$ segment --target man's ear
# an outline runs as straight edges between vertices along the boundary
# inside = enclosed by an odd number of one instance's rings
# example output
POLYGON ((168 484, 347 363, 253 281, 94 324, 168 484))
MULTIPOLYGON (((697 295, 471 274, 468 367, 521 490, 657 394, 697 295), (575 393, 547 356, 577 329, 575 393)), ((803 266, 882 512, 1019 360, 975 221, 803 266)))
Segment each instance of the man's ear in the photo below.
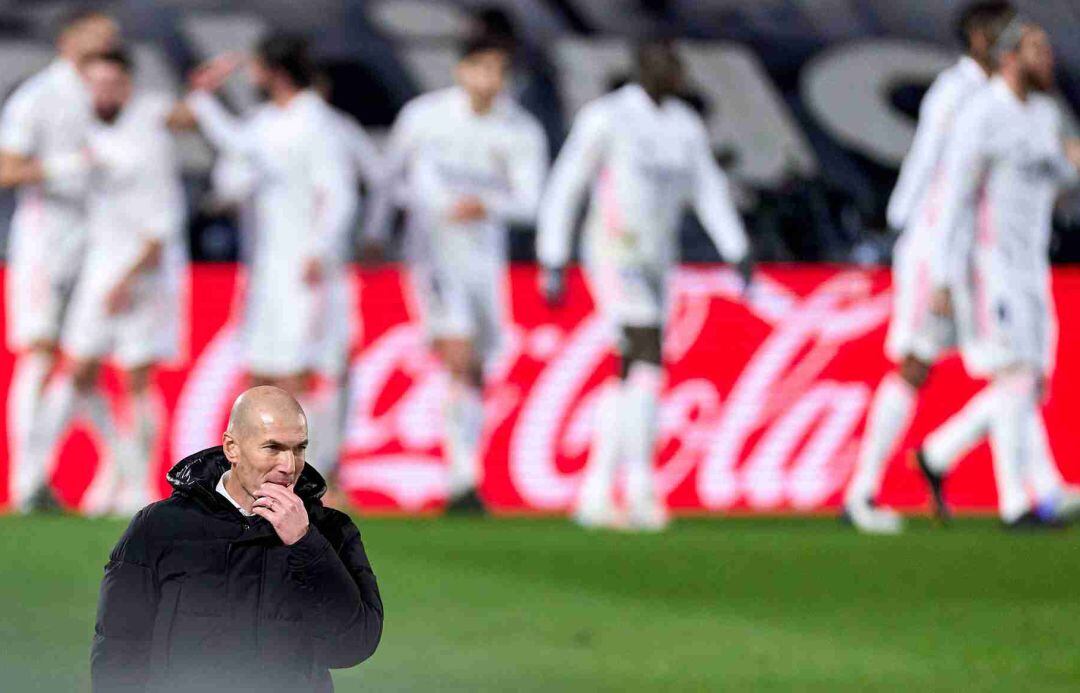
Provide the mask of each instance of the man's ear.
POLYGON ((238 443, 227 430, 223 435, 223 443, 222 445, 225 456, 231 463, 235 464, 239 456, 238 443))

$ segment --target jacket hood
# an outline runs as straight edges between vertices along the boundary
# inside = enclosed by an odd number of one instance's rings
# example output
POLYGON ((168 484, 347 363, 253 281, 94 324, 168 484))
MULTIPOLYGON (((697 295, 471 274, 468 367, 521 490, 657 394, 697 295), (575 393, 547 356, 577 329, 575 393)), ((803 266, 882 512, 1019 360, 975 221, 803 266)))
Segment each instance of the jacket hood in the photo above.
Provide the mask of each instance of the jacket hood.
MULTIPOLYGON (((174 489, 178 492, 212 502, 217 499, 216 486, 222 475, 231 468, 231 464, 225 456, 221 446, 216 446, 193 454, 177 462, 167 474, 167 479, 174 489)), ((294 488, 294 492, 308 504, 317 501, 324 495, 327 489, 326 482, 315 468, 308 464, 303 468, 294 488)))

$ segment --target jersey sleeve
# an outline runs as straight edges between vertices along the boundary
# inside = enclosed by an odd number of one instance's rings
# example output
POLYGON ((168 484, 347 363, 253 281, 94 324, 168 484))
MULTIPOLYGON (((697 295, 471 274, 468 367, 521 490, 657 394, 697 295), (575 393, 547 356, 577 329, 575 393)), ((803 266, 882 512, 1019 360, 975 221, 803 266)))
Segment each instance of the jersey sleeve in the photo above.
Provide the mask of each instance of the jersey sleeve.
POLYGON ((196 91, 188 96, 186 102, 194 115, 201 131, 214 148, 222 152, 246 153, 251 150, 250 134, 244 123, 225 108, 217 98, 206 92, 196 91))
POLYGON ((24 84, 11 95, 0 112, 0 151, 25 156, 33 154, 36 143, 36 114, 34 93, 24 84))
POLYGON ((385 240, 390 234, 393 214, 396 206, 395 201, 396 190, 403 182, 415 146, 418 115, 415 103, 406 105, 399 114, 391 130, 382 159, 382 173, 376 177, 369 198, 367 215, 364 221, 364 233, 366 237, 376 240, 385 240))
POLYGON ((374 142, 360 124, 350 117, 342 115, 340 121, 346 149, 351 160, 370 189, 378 185, 382 175, 382 157, 374 142))
POLYGON ((749 245, 743 223, 732 202, 728 181, 713 155, 704 125, 695 124, 697 144, 695 148, 694 177, 692 199, 693 205, 705 230, 725 260, 735 263, 743 260, 749 252, 749 245))
POLYGON ((599 104, 593 104, 581 112, 556 160, 538 211, 537 258, 544 267, 562 267, 569 261, 574 222, 582 194, 600 168, 608 147, 609 129, 608 116, 599 104))
POLYGON ((944 79, 939 78, 925 96, 919 111, 919 119, 912 144, 902 164, 897 183, 889 200, 887 210, 887 220, 890 227, 900 231, 910 223, 911 217, 934 176, 942 155, 943 150, 958 108, 959 91, 944 79))
POLYGON ((530 117, 525 117, 516 132, 509 149, 507 163, 510 182, 509 190, 505 194, 487 195, 483 200, 489 214, 505 222, 528 224, 535 221, 547 166, 547 146, 546 137, 540 125, 530 117))
POLYGON ((945 289, 954 283, 968 251, 973 233, 973 222, 977 195, 985 177, 989 160, 986 142, 986 112, 978 103, 958 115, 954 132, 946 148, 942 165, 942 195, 940 210, 934 230, 940 240, 939 251, 930 254, 930 275, 932 286, 945 289))

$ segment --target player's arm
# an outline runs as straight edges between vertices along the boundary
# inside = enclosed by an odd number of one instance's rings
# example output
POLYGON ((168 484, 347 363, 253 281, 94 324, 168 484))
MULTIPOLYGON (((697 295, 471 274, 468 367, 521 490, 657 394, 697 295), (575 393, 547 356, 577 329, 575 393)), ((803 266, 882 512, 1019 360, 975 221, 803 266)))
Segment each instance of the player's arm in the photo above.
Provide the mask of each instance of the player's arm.
POLYGON ((310 149, 311 160, 309 169, 314 177, 314 193, 316 197, 316 222, 312 256, 307 261, 304 278, 310 283, 317 283, 321 278, 324 264, 345 251, 358 205, 356 185, 346 152, 341 150, 331 128, 325 127, 311 136, 310 149))
POLYGON ((336 512, 334 518, 338 526, 330 531, 341 534, 341 548, 336 551, 327 539, 314 525, 310 525, 308 533, 291 547, 288 561, 290 572, 308 601, 316 624, 314 642, 320 661, 330 668, 347 668, 362 662, 373 654, 381 638, 384 611, 377 583, 358 530, 353 521, 336 512))
POLYGON ((160 590, 149 540, 148 523, 148 510, 144 509, 137 514, 112 552, 101 583, 91 657, 92 688, 95 693, 131 691, 144 691, 147 683, 153 630, 160 598, 160 590))
POLYGON ((550 304, 561 301, 563 289, 562 273, 570 258, 574 224, 581 199, 589 184, 598 173, 607 150, 609 134, 608 116, 598 103, 583 110, 576 120, 567 139, 557 157, 540 204, 537 226, 537 257, 542 269, 542 290, 550 304))
POLYGON ((365 184, 371 189, 378 185, 382 176, 383 166, 382 156, 374 142, 360 124, 350 117, 346 116, 340 119, 345 140, 349 159, 354 164, 365 184))
POLYGON ((548 163, 546 135, 539 124, 529 118, 524 124, 519 135, 514 138, 507 162, 511 188, 506 194, 486 195, 482 200, 487 214, 505 222, 525 224, 535 223, 548 163))
POLYGON ((946 315, 951 313, 950 288, 956 281, 969 251, 973 233, 972 218, 978 190, 984 179, 989 159, 986 147, 985 117, 982 112, 967 112, 958 117, 943 156, 942 168, 940 212, 935 224, 939 242, 939 251, 930 254, 929 271, 932 290, 932 309, 937 314, 946 315))
POLYGON ((0 116, 0 188, 12 188, 28 185, 47 184, 62 191, 69 185, 79 186, 90 169, 91 162, 85 151, 78 150, 41 159, 34 156, 39 118, 35 108, 35 102, 31 95, 22 91, 16 91, 6 103, 0 116))
POLYGON ((886 216, 889 227, 901 231, 908 224, 915 207, 925 194, 927 187, 933 179, 957 108, 957 90, 940 80, 927 93, 919 109, 919 118, 912 144, 902 163, 898 179, 888 203, 886 216))
POLYGON ((396 209, 396 191, 403 182, 412 156, 416 133, 416 116, 414 104, 407 104, 398 116, 390 132, 382 158, 382 168, 369 183, 371 190, 368 198, 367 211, 363 224, 363 237, 365 245, 381 248, 387 241, 390 235, 393 216, 396 209))
POLYGON ((730 187, 726 177, 712 154, 706 131, 702 125, 697 135, 699 142, 695 149, 694 181, 692 202, 702 225, 724 259, 736 265, 747 287, 750 283, 753 267, 748 238, 742 221, 732 201, 730 187))

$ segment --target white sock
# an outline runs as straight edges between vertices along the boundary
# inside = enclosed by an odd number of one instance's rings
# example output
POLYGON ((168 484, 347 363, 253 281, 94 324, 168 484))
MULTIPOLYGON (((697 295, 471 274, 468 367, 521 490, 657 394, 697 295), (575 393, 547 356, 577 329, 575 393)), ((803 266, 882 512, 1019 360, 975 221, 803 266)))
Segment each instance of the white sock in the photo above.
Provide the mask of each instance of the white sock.
POLYGON ((1029 427, 1028 437, 1031 453, 1027 467, 1025 477, 1033 492, 1036 500, 1039 504, 1048 503, 1053 504, 1065 485, 1064 481, 1056 464, 1050 446, 1044 420, 1036 405, 1029 418, 1029 427))
POLYGON ((445 443, 446 453, 449 463, 449 475, 448 486, 449 496, 453 498, 476 488, 480 481, 480 462, 478 458, 478 446, 483 431, 484 417, 482 394, 479 388, 451 379, 445 411, 445 443))
POLYGON ((922 449, 928 466, 937 473, 946 474, 953 469, 957 462, 988 434, 995 405, 996 392, 992 384, 980 391, 965 404, 963 408, 927 436, 922 449))
POLYGON ((1027 440, 1031 429, 1030 418, 1035 407, 1035 377, 1029 373, 1014 373, 996 379, 993 385, 995 396, 990 432, 995 476, 999 499, 999 512, 1002 519, 1007 522, 1014 520, 1031 508, 1023 483, 1025 468, 1032 449, 1027 440))
MULTIPOLYGON (((156 454, 161 425, 165 415, 163 399, 159 390, 153 385, 133 394, 131 405, 132 409, 132 417, 133 451, 138 461, 143 465, 147 477, 151 476, 150 472, 156 469, 158 458, 156 454)), ((147 483, 138 491, 147 498, 155 491, 147 483)))
POLYGON ((39 404, 38 415, 32 424, 26 443, 24 463, 16 479, 15 498, 26 500, 31 494, 48 481, 54 466, 54 455, 57 442, 71 424, 76 404, 76 391, 71 379, 65 374, 58 377, 47 387, 39 404))
POLYGON ((660 500, 655 492, 654 473, 654 447, 657 424, 658 397, 662 379, 662 368, 658 365, 638 361, 632 363, 622 388, 622 395, 619 402, 621 433, 626 471, 626 496, 627 508, 632 516, 647 517, 660 508, 660 500))
POLYGON ((109 403, 99 391, 95 390, 88 393, 80 393, 78 400, 79 412, 88 419, 98 434, 104 450, 98 456, 103 460, 98 474, 84 498, 83 507, 91 512, 105 511, 115 509, 121 500, 116 497, 116 486, 121 480, 140 499, 146 495, 147 479, 147 466, 144 460, 140 459, 131 436, 121 432, 109 403))
POLYGON ((877 495, 885 465, 900 438, 907 429, 914 411, 917 395, 916 389, 894 372, 885 376, 879 385, 871 402, 866 429, 860 448, 855 473, 846 490, 845 504, 867 503, 877 495))
POLYGON ((340 451, 344 433, 343 425, 344 390, 337 381, 320 382, 305 398, 304 408, 309 417, 309 442, 308 459, 327 479, 336 474, 340 456, 340 451))
POLYGON ((19 356, 15 363, 8 398, 9 459, 12 501, 16 507, 23 507, 31 496, 47 479, 39 460, 33 460, 28 455, 31 432, 39 415, 45 385, 53 364, 52 356, 38 351, 31 351, 19 356))
POLYGON ((594 416, 592 441, 586 466, 583 472, 576 505, 576 512, 587 515, 606 515, 611 513, 615 472, 621 451, 620 409, 619 404, 623 390, 621 380, 612 377, 603 387, 599 395, 594 416))

